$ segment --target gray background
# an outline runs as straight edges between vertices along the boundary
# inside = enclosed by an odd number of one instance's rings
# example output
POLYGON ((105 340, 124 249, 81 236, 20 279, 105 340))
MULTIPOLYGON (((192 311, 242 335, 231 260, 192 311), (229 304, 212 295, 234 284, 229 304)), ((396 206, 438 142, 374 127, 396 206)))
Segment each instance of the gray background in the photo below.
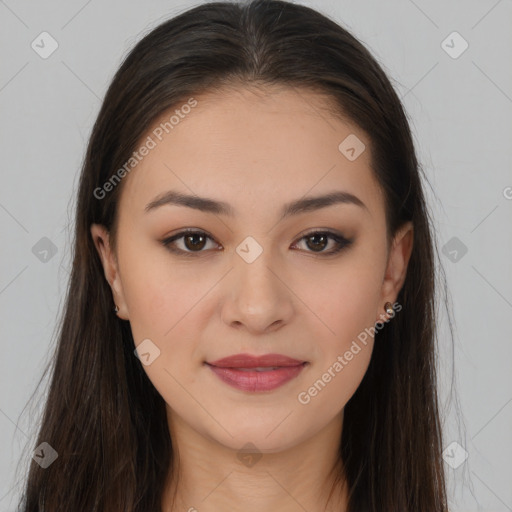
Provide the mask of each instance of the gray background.
MULTIPOLYGON (((453 511, 512 511, 512 347, 509 322, 512 318, 512 174, 511 170, 512 114, 512 0, 445 1, 407 0, 380 1, 312 0, 299 2, 317 9, 343 24, 366 44, 389 74, 409 113, 419 155, 433 190, 426 189, 438 231, 438 242, 450 289, 455 325, 455 353, 450 353, 446 315, 441 314, 441 402, 444 412, 446 460, 453 511), (462 424, 457 422, 457 402, 450 399, 452 363, 460 403, 462 424), (463 41, 448 35, 457 30, 470 46, 459 56, 463 41)), ((20 475, 14 472, 22 454, 30 458, 37 426, 30 416, 39 412, 44 400, 43 385, 31 408, 24 409, 53 350, 55 330, 68 277, 70 232, 77 178, 90 130, 109 82, 127 51, 156 24, 200 2, 152 1, 30 1, 0 0, 0 124, 1 158, 0 220, 1 232, 0 301, 1 354, 0 363, 0 512, 14 510, 20 475), (45 30, 59 43, 56 51, 44 60, 30 45, 45 30), (43 253, 50 243, 42 238, 47 236, 57 253, 43 253)))

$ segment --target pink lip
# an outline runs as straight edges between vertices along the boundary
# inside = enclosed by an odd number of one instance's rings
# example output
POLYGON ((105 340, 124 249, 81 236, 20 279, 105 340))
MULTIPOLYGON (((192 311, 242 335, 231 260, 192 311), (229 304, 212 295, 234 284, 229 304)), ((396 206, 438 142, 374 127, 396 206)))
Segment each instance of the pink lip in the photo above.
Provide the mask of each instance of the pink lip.
POLYGON ((252 356, 249 354, 237 354, 232 356, 226 357, 212 362, 206 363, 217 367, 232 368, 245 368, 268 367, 279 367, 296 366, 305 362, 298 360, 279 354, 268 354, 261 356, 252 356))
POLYGON ((306 366, 307 362, 300 361, 289 357, 277 354, 269 354, 262 356, 253 356, 246 354, 239 354, 208 363, 206 363, 219 378, 229 385, 238 389, 246 391, 269 391, 275 389, 296 377, 302 370, 306 366), (249 369, 258 367, 265 368, 277 367, 276 369, 260 371, 249 369))

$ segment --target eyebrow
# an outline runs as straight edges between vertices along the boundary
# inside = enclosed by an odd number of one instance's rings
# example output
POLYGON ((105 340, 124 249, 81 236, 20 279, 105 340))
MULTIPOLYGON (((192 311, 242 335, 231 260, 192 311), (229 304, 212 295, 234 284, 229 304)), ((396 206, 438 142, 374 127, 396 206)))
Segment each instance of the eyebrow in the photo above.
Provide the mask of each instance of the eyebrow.
MULTIPOLYGON (((228 203, 194 195, 189 195, 170 190, 158 196, 145 206, 145 212, 148 212, 164 205, 177 205, 199 210, 203 212, 232 217, 235 215, 235 210, 228 203)), ((302 198, 286 204, 282 207, 280 220, 295 215, 316 210, 338 204, 350 204, 358 206, 368 211, 367 207, 357 196, 345 191, 335 191, 333 192, 319 196, 302 198)))

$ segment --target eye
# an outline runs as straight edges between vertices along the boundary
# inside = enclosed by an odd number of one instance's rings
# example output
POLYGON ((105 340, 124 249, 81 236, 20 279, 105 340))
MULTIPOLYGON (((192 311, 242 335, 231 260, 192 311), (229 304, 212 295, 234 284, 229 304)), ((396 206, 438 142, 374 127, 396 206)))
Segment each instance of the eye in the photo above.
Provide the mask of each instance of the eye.
MULTIPOLYGON (((170 251, 174 253, 187 256, 202 252, 207 245, 208 240, 213 241, 215 240, 204 231, 189 229, 180 232, 168 238, 164 239, 161 243, 170 251), (180 243, 181 247, 175 247, 178 240, 180 243)), ((300 238, 299 242, 304 240, 307 247, 311 249, 306 251, 328 255, 336 254, 344 248, 350 245, 353 241, 348 239, 337 233, 326 230, 324 231, 313 231, 300 238), (330 240, 334 242, 330 250, 324 251, 329 244, 330 240)))
POLYGON ((305 241, 306 247, 313 249, 307 252, 319 253, 323 255, 330 255, 338 253, 344 248, 350 245, 352 241, 335 232, 325 230, 327 231, 313 231, 301 237, 299 241, 305 241), (326 251, 324 250, 329 244, 329 239, 334 242, 332 245, 330 250, 326 251))
POLYGON ((213 240, 213 238, 203 231, 189 229, 182 231, 162 241, 162 244, 170 251, 177 254, 192 255, 194 253, 203 252, 202 250, 206 245, 207 240, 213 240), (183 248, 178 248, 174 245, 177 241, 183 240, 181 244, 183 248))

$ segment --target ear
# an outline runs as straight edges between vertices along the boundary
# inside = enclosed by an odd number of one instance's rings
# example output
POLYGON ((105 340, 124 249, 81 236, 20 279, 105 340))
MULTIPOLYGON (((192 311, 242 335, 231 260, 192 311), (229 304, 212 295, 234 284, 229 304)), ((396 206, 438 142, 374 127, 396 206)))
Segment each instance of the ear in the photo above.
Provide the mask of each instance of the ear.
POLYGON ((104 273, 106 279, 110 286, 112 291, 114 304, 118 306, 119 310, 117 316, 128 321, 127 309, 126 305, 116 257, 110 245, 109 233, 103 225, 95 224, 91 224, 91 235, 103 265, 104 273))
POLYGON ((400 227, 393 239, 389 253, 387 267, 382 285, 381 300, 377 314, 378 321, 382 321, 385 314, 383 307, 386 302, 390 302, 394 304, 399 293, 405 281, 408 265, 412 251, 413 243, 413 224, 409 221, 400 227))

